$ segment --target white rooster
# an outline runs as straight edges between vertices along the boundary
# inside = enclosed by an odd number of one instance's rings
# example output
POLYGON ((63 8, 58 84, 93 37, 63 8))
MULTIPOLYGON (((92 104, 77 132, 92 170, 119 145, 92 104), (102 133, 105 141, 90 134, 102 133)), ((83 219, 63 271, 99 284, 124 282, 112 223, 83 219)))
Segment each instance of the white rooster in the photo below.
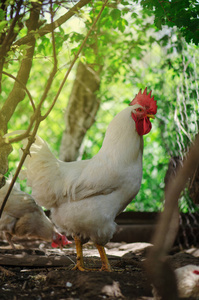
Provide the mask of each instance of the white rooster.
POLYGON ((142 174, 143 135, 148 133, 151 129, 151 123, 149 118, 153 118, 157 111, 156 101, 151 96, 151 91, 147 96, 147 87, 142 94, 141 89, 129 106, 115 116, 109 125, 106 132, 103 144, 100 150, 92 159, 84 161, 66 162, 62 162, 54 157, 45 141, 37 136, 35 143, 31 146, 30 153, 25 162, 25 175, 27 178, 27 184, 32 187, 33 194, 38 204, 47 208, 51 209, 53 222, 69 234, 73 236, 76 244, 77 258, 77 263, 74 269, 85 270, 83 260, 82 245, 83 239, 90 239, 95 243, 100 255, 102 263, 101 270, 112 271, 103 246, 112 238, 116 228, 115 217, 125 209, 125 208, 137 194, 140 189, 142 174))

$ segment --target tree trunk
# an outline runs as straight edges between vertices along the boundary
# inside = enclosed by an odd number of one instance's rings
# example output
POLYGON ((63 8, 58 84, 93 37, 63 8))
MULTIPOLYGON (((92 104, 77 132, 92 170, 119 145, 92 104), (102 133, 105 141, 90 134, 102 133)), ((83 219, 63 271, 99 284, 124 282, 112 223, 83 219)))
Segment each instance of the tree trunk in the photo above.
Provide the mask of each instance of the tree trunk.
MULTIPOLYGON (((1 126, 0 130, 0 145, 1 143, 0 150, 0 189, 4 185, 5 181, 4 176, 8 169, 8 156, 12 150, 12 146, 7 144, 3 143, 3 136, 7 131, 7 125, 15 110, 19 102, 23 100, 25 96, 25 92, 22 86, 17 82, 15 82, 12 90, 9 95, 0 112, 0 122, 1 126)), ((31 38, 33 39, 27 44, 29 47, 27 50, 26 56, 23 58, 18 72, 17 77, 25 86, 27 82, 30 74, 35 45, 35 38, 31 38)), ((29 32, 38 28, 38 24, 41 6, 41 4, 33 3, 32 6, 33 8, 30 13, 28 31, 29 32)))
POLYGON ((96 93, 99 89, 100 85, 100 80, 99 75, 92 67, 79 62, 77 69, 76 77, 73 86, 72 90, 67 107, 65 115, 65 120, 66 128, 63 134, 62 140, 60 148, 60 159, 64 161, 72 161, 76 160, 79 154, 79 149, 85 135, 87 131, 95 121, 95 117, 99 107, 100 102, 97 98, 96 93))

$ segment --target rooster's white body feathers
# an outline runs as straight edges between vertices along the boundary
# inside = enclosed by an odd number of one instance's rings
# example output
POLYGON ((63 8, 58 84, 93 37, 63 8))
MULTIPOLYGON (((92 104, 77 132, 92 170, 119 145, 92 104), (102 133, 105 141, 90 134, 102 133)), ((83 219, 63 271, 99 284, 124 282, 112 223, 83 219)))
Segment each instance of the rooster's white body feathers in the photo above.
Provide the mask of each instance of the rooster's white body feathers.
POLYGON ((32 187, 32 192, 38 204, 52 210, 52 218, 55 224, 65 230, 68 234, 79 235, 85 238, 89 238, 96 243, 103 245, 109 241, 115 230, 116 225, 114 221, 116 215, 122 211, 130 202, 138 192, 141 184, 142 174, 142 163, 143 141, 142 136, 139 136, 136 130, 135 123, 130 114, 140 105, 136 104, 125 109, 116 116, 109 125, 101 149, 92 159, 84 161, 67 162, 63 162, 55 158, 46 143, 41 138, 37 137, 35 142, 30 149, 31 156, 28 156, 25 162, 25 175, 28 179, 27 183, 32 187))

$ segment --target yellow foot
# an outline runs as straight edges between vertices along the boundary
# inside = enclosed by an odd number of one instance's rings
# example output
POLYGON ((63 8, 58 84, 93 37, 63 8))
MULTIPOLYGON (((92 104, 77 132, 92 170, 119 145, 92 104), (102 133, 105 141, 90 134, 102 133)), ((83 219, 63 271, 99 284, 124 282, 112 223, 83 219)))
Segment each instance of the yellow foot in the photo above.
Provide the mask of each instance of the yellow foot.
POLYGON ((101 271, 111 272, 111 270, 112 272, 111 267, 108 260, 104 247, 100 245, 96 244, 96 246, 99 252, 101 258, 102 264, 102 266, 100 270, 101 271))
POLYGON ((112 272, 111 266, 110 265, 106 266, 108 265, 104 266, 102 266, 100 270, 101 271, 112 272))
POLYGON ((72 270, 77 270, 84 271, 88 271, 90 270, 80 265, 76 264, 75 267, 72 268, 72 270))
POLYGON ((75 266, 75 267, 72 268, 72 270, 77 270, 89 272, 90 271, 99 271, 99 269, 96 269, 88 268, 83 265, 77 263, 75 266))
POLYGON ((104 268, 98 269, 92 268, 88 268, 83 265, 77 263, 72 269, 73 270, 78 270, 86 272, 93 271, 112 271, 110 270, 112 269, 108 270, 104 268))

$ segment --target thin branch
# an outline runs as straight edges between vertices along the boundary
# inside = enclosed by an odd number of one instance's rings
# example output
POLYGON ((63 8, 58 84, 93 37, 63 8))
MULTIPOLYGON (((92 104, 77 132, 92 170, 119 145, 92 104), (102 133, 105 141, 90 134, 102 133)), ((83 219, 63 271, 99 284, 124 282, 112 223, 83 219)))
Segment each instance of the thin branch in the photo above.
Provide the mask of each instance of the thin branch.
POLYGON ((9 188, 4 199, 0 209, 0 218, 1 218, 4 208, 11 192, 15 182, 17 178, 22 167, 26 157, 29 153, 29 150, 32 144, 35 140, 35 138, 40 122, 40 120, 38 120, 35 125, 33 132, 29 138, 28 137, 28 142, 25 149, 23 150, 23 154, 21 158, 20 162, 15 173, 9 186, 9 188))
MULTIPOLYGON (((17 8, 15 16, 11 24, 8 32, 4 39, 0 48, 0 93, 1 91, 1 83, 3 66, 5 61, 5 57, 8 51, 9 51, 13 41, 14 41, 18 33, 13 31, 17 22, 20 18, 20 10, 23 3, 23 0, 20 0, 17 4, 17 8)), ((18 26, 21 27, 22 27, 22 25, 18 26)))
POLYGON ((73 61, 72 61, 70 66, 61 84, 55 97, 51 106, 47 112, 43 117, 44 120, 49 114, 53 108, 57 100, 64 85, 70 73, 82 50, 85 45, 90 34, 93 30, 103 11, 107 4, 109 0, 106 0, 103 5, 98 15, 92 25, 83 41, 77 53, 74 57, 73 61))
POLYGON ((166 255, 173 245, 178 231, 179 225, 179 219, 178 200, 182 191, 185 187, 188 180, 192 175, 199 164, 199 134, 198 134, 195 142, 190 149, 186 159, 183 164, 183 165, 178 171, 175 177, 172 177, 168 185, 168 187, 165 193, 165 208, 157 225, 155 234, 153 238, 153 246, 148 256, 147 263, 148 276, 153 283, 162 299, 174 299, 174 300, 178 299, 176 294, 177 292, 175 281, 173 274, 173 272, 166 261, 166 255), (168 277, 173 278, 173 282, 168 283, 167 281, 168 277))
MULTIPOLYGON (((39 37, 41 37, 51 32, 53 25, 53 29, 56 29, 77 13, 80 9, 81 8, 90 2, 92 1, 90 0, 80 0, 77 4, 72 7, 68 12, 59 18, 51 24, 47 24, 36 32, 39 37)), ((14 43, 14 46, 19 46, 25 44, 26 44, 31 41, 35 34, 35 32, 31 33, 30 33, 26 36, 20 39, 14 43)))
POLYGON ((34 122, 31 122, 27 130, 24 130, 24 133, 19 135, 18 136, 14 138, 10 138, 8 142, 6 139, 8 139, 6 138, 12 135, 20 133, 17 131, 15 131, 14 134, 12 133, 4 135, 4 139, 5 139, 4 143, 0 143, 0 147, 1 147, 6 144, 10 144, 15 143, 21 141, 26 138, 30 136, 30 132, 32 128, 34 122))
POLYGON ((29 91, 24 83, 14 76, 4 71, 2 71, 2 75, 3 74, 13 79, 19 83, 23 88, 26 92, 29 98, 32 105, 34 112, 35 110, 35 105, 32 97, 29 91))
MULTIPOLYGON (((53 52, 54 64, 53 69, 51 73, 47 82, 47 85, 45 89, 41 100, 37 108, 38 109, 34 109, 34 113, 32 117, 31 116, 31 120, 27 130, 22 134, 16 137, 9 140, 9 143, 12 143, 20 141, 30 136, 30 132, 35 121, 36 120, 40 120, 39 123, 42 121, 40 109, 41 109, 42 104, 46 98, 49 90, 51 86, 53 80, 57 70, 57 61, 55 45, 55 41, 53 27, 52 25, 52 34, 53 52)), ((51 20, 53 24, 53 12, 51 9, 51 20)), ((19 82, 24 88, 26 86, 22 84, 24 83, 19 82)), ((17 79, 16 77, 16 81, 18 81, 17 79)))
MULTIPOLYGON (((0 124, 3 126, 7 129, 7 124, 20 101, 24 100, 25 94, 24 90, 22 87, 16 80, 13 87, 13 88, 5 102, 1 110, 2 115, 4 115, 4 124, 0 124)), ((30 72, 32 65, 32 61, 34 53, 35 47, 35 38, 29 43, 28 48, 25 57, 23 58, 18 71, 16 78, 26 85, 30 74, 30 72)), ((40 13, 41 5, 33 2, 32 4, 33 8, 30 13, 30 15, 28 21, 29 26, 28 27, 28 31, 35 30, 38 26, 39 17, 40 13)))
POLYGON ((169 19, 169 18, 165 9, 162 3, 164 3, 164 2, 168 5, 169 4, 170 5, 169 1, 162 1, 158 0, 159 3, 163 10, 166 17, 169 22, 172 22, 172 19, 169 19))
MULTIPOLYGON (((67 79, 70 72, 76 61, 86 42, 90 34, 94 28, 104 9, 108 1, 109 0, 106 0, 103 5, 99 13, 90 29, 80 47, 71 64, 64 78, 58 91, 52 104, 47 113, 43 116, 40 115, 41 102, 42 102, 42 104, 45 99, 44 97, 47 92, 48 88, 49 85, 47 83, 46 91, 43 95, 41 100, 40 103, 31 119, 31 121, 28 128, 25 133, 21 135, 11 139, 10 138, 8 144, 20 141, 29 136, 32 126, 35 120, 39 118, 37 117, 40 117, 44 120, 49 114, 54 106, 63 87, 67 79)), ((53 43, 53 55, 56 62, 56 57, 55 44, 53 43)), ((56 66, 56 64, 55 63, 53 70, 56 66)), ((52 39, 54 39, 54 35, 53 34, 52 39)), ((49 78, 49 83, 51 79, 52 78, 49 78)), ((54 73, 52 70, 52 73, 50 74, 54 74, 54 73)))
POLYGON ((55 43, 54 31, 53 22, 53 17, 52 2, 51 5, 50 9, 51 15, 51 31, 52 37, 53 55, 54 63, 53 68, 49 77, 47 83, 46 87, 42 96, 40 102, 38 106, 39 111, 40 110, 42 105, 46 98, 50 89, 56 73, 57 71, 57 59, 55 43))

